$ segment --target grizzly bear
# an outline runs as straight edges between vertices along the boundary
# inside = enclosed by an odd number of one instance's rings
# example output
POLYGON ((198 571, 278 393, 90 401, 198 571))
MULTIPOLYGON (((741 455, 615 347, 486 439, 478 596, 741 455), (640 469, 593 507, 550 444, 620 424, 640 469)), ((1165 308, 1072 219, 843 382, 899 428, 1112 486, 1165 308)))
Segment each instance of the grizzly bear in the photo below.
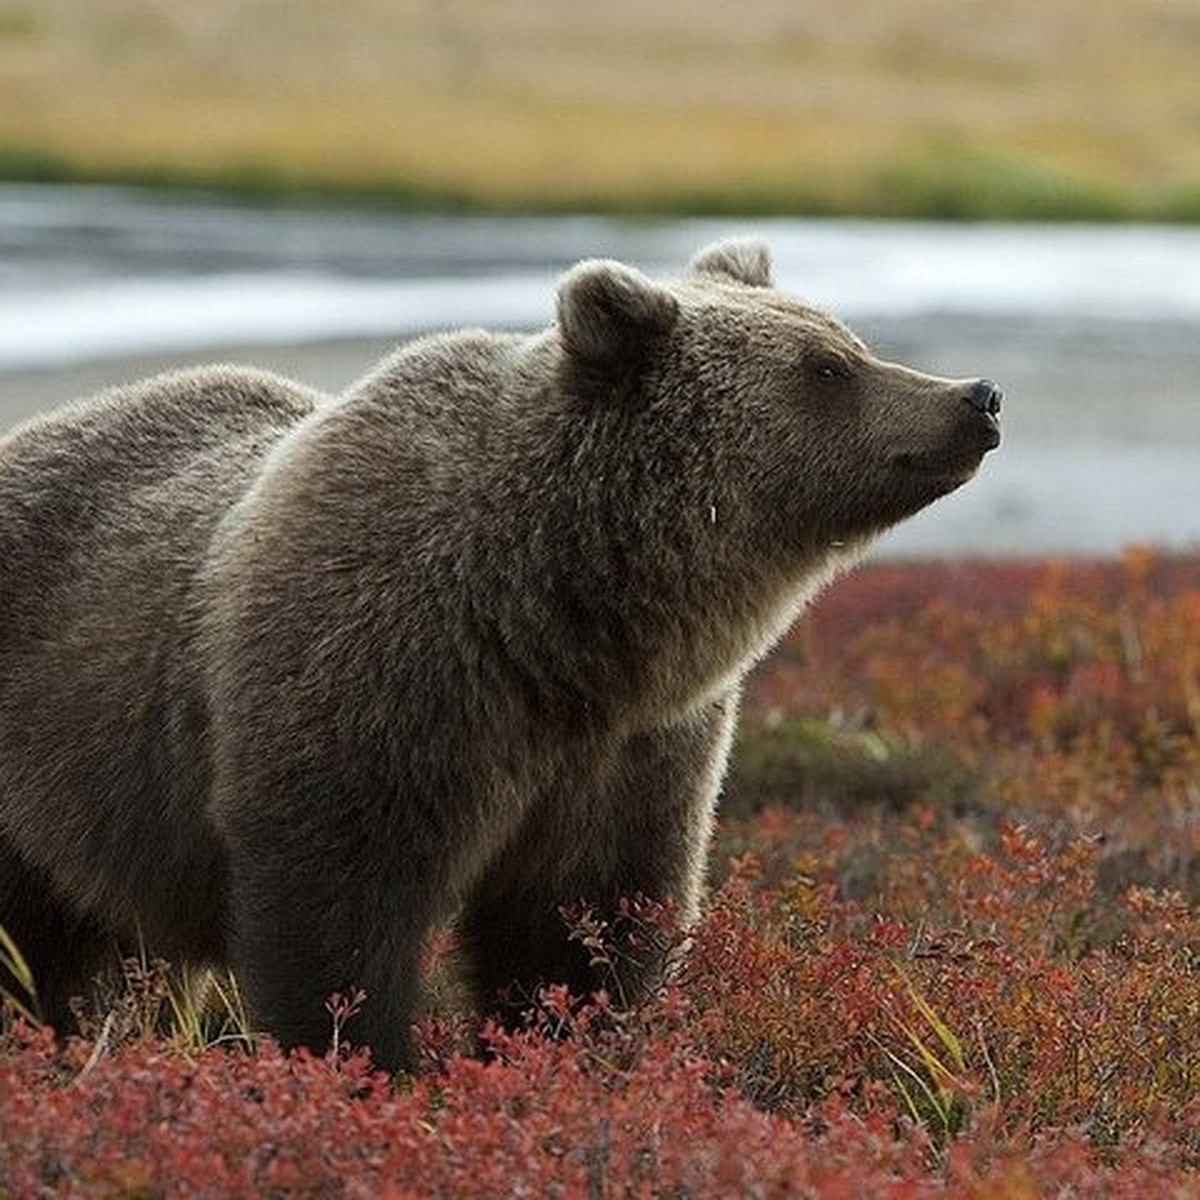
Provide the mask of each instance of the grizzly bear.
MULTIPOLYGON (((711 827, 744 677, 826 582, 879 533, 967 481, 998 440, 999 388, 987 380, 944 380, 878 359, 840 322, 772 287, 767 247, 747 240, 708 247, 677 282, 658 283, 615 261, 583 261, 560 281, 555 323, 530 337, 468 330, 413 341, 336 399, 259 371, 214 366, 115 389, 22 425, 0 442, 0 921, 32 961, 44 1013, 57 1022, 113 944, 138 944, 179 963, 232 964, 257 1024, 288 1046, 327 1044, 329 995, 361 988, 367 997, 349 1035, 389 1068, 413 1066, 410 1038, 422 948, 431 930, 453 918, 468 981, 483 1006, 557 980, 584 994, 592 987, 586 955, 568 937, 561 906, 580 901, 603 913, 634 894, 663 899, 687 922, 697 915, 711 827)), ((626 982, 632 993, 651 984, 656 966, 643 961, 626 982)))

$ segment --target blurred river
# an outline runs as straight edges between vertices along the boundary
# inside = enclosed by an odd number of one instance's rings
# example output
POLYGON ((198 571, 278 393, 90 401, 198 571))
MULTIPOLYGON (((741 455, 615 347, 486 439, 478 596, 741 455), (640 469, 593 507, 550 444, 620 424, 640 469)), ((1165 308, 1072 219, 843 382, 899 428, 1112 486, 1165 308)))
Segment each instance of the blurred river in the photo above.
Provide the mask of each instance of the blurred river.
POLYGON ((396 341, 431 329, 468 325, 530 329, 551 319, 555 275, 580 257, 608 255, 669 276, 704 242, 734 233, 762 234, 773 245, 778 283, 847 319, 882 354, 938 373, 995 377, 1006 387, 1005 443, 972 484, 886 538, 880 552, 903 555, 1107 554, 1134 540, 1183 549, 1200 543, 1200 229, 1186 227, 979 225, 846 221, 764 220, 743 221, 402 215, 367 209, 233 204, 110 188, 0 185, 0 426, 102 386, 179 364, 218 358, 259 363, 335 391, 363 372, 396 341))

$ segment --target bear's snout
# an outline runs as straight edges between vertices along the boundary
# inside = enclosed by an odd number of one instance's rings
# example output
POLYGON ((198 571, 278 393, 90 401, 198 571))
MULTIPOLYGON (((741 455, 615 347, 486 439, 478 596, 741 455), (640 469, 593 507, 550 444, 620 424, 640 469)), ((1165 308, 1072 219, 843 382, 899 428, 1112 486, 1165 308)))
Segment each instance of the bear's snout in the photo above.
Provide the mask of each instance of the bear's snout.
POLYGON ((963 395, 972 412, 965 428, 959 435, 982 455, 998 447, 1001 440, 999 418, 1004 394, 998 384, 988 379, 979 379, 967 386, 963 395))
POLYGON ((939 391, 939 402, 927 413, 933 418, 920 423, 922 445, 907 448, 893 455, 892 461, 907 475, 923 480, 922 487, 932 487, 935 496, 960 485, 974 474, 984 456, 997 447, 1001 440, 999 417, 1004 393, 994 381, 987 379, 951 383, 939 391))
POLYGON ((1000 414, 1003 398, 1002 389, 994 382, 988 379, 980 379, 969 388, 966 397, 969 404, 982 414, 995 418, 1000 414))

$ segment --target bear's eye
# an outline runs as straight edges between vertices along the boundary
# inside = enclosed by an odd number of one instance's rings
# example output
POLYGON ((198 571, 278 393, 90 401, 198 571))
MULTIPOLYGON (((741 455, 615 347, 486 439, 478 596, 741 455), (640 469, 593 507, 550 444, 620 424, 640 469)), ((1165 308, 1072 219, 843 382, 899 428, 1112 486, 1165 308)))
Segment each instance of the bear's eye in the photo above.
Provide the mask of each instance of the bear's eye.
POLYGON ((851 371, 849 366, 843 359, 827 356, 815 360, 812 369, 816 377, 823 381, 837 381, 846 380, 851 377, 851 371))

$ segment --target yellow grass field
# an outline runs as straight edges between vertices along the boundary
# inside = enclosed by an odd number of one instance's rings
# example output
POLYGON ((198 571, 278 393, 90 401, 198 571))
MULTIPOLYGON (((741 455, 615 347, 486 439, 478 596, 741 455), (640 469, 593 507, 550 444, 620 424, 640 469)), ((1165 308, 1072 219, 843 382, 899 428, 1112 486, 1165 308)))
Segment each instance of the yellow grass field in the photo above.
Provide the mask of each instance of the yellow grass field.
POLYGON ((375 193, 406 199, 534 208, 717 209, 1048 216, 1200 216, 1200 4, 1193 0, 927 0, 603 0, 0 0, 0 177, 99 178, 375 193))

